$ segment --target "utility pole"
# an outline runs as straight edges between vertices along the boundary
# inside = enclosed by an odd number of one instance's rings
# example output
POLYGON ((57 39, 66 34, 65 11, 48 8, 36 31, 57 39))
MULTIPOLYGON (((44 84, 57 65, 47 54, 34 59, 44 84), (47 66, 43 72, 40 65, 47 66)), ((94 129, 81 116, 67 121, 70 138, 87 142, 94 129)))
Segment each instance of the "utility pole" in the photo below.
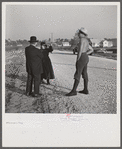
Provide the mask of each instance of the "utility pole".
POLYGON ((53 42, 53 33, 51 33, 51 42, 53 42))

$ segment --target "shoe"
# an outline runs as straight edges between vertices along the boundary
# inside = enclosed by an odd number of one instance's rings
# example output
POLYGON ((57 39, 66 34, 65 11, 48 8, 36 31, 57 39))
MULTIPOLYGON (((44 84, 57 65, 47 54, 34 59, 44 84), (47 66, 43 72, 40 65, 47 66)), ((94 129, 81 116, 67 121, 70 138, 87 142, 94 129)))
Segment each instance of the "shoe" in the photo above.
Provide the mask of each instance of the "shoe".
POLYGON ((47 81, 47 85, 50 85, 50 83, 48 79, 47 81))
POLYGON ((29 91, 27 94, 26 92, 26 96, 29 96, 30 95, 29 91))
POLYGON ((41 84, 45 84, 45 82, 43 80, 39 83, 41 84))
POLYGON ((31 96, 35 97, 39 97, 43 94, 34 94, 31 96))
POLYGON ((68 96, 72 96, 77 95, 77 92, 76 91, 72 91, 69 93, 65 95, 68 96))
POLYGON ((28 96, 32 95, 32 91, 31 93, 27 92, 26 95, 27 96, 28 96))
POLYGON ((50 85, 50 82, 47 82, 47 85, 50 85))
POLYGON ((88 90, 83 90, 81 91, 78 92, 84 94, 89 94, 88 90))

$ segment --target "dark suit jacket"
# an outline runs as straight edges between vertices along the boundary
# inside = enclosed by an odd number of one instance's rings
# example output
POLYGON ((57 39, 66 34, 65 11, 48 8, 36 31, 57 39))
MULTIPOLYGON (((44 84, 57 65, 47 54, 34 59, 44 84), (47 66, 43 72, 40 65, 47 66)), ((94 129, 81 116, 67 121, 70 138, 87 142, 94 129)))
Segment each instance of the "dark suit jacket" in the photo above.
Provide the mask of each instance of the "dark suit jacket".
POLYGON ((32 45, 29 46, 25 48, 26 63, 26 70, 28 73, 34 75, 32 74, 37 74, 35 75, 43 73, 43 69, 42 62, 43 55, 40 49, 37 48, 32 45))

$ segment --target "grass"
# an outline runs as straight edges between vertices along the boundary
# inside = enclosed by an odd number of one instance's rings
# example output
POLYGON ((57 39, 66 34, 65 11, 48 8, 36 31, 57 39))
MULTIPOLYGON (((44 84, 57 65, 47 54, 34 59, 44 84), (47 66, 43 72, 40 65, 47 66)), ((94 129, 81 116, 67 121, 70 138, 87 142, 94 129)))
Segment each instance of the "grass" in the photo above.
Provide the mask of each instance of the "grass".
MULTIPOLYGON (((12 53, 10 55, 14 56, 11 59, 10 57, 11 63, 6 63, 5 70, 5 85, 6 89, 5 96, 5 110, 7 113, 7 110, 10 104, 11 104, 11 99, 12 101, 13 96, 12 94, 18 90, 20 89, 17 89, 16 84, 17 79, 19 79, 20 77, 20 74, 23 70, 24 59, 22 55, 20 54, 22 53, 18 53, 14 52, 16 51, 16 49, 12 49, 12 47, 7 47, 6 52, 12 53)), ((15 46, 14 48, 16 48, 15 46)), ((22 76, 21 78, 22 79, 22 76)))
POLYGON ((102 53, 98 52, 100 53, 93 53, 93 56, 102 57, 110 59, 117 60, 117 54, 115 53, 104 53, 100 52, 102 53))
POLYGON ((5 85, 6 89, 5 100, 6 110, 9 102, 10 104, 11 98, 12 100, 12 91, 15 91, 16 89, 16 85, 15 87, 16 83, 16 79, 20 78, 19 77, 19 74, 21 70, 20 67, 22 66, 22 62, 18 64, 15 63, 7 65, 6 66, 6 73, 5 71, 6 81, 5 85), (7 78, 11 78, 10 79, 8 82, 7 78), (10 90, 11 92, 9 92, 10 90))
POLYGON ((117 47, 107 47, 105 48, 93 48, 94 50, 93 56, 94 54, 94 56, 103 57, 110 59, 118 60, 117 59, 117 47), (106 52, 110 52, 110 51, 113 53, 104 53, 101 49, 105 50, 106 52))
POLYGON ((6 51, 13 51, 18 50, 22 47, 18 46, 7 46, 5 47, 6 51))
POLYGON ((105 48, 101 47, 93 47, 94 51, 95 52, 99 52, 103 50, 108 51, 110 51, 114 53, 117 53, 117 47, 103 47, 105 48))
POLYGON ((27 46, 29 45, 23 44, 22 46, 12 45, 7 45, 5 46, 5 50, 9 52, 10 51, 15 51, 21 49, 23 49, 27 46))

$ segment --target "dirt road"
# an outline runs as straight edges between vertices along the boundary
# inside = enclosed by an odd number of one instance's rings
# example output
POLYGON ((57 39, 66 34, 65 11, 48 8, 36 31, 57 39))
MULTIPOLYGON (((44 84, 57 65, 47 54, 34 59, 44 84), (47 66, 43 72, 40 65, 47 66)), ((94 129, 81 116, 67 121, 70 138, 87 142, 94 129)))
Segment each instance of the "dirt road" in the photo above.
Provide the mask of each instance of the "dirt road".
MULTIPOLYGON (((86 95, 78 93, 77 96, 67 97, 64 95, 69 92, 72 88, 74 80, 73 78, 75 71, 75 67, 76 55, 73 55, 72 52, 54 50, 50 55, 55 74, 55 79, 51 81, 51 85, 41 84, 40 87, 40 93, 44 94, 39 98, 25 97, 26 78, 25 65, 25 61, 24 52, 20 50, 19 54, 15 53, 14 56, 14 62, 17 68, 18 67, 17 63, 19 59, 22 63, 19 68, 19 73, 13 77, 10 74, 10 66, 12 66, 13 60, 11 55, 6 57, 6 100, 8 101, 6 105, 6 109, 5 109, 7 113, 93 113, 116 113, 117 109, 117 102, 116 93, 117 87, 116 83, 117 71, 117 61, 109 59, 91 56, 89 56, 88 72, 89 80, 89 95, 86 95)), ((83 89, 83 81, 82 76, 77 90, 79 91, 83 89)))

